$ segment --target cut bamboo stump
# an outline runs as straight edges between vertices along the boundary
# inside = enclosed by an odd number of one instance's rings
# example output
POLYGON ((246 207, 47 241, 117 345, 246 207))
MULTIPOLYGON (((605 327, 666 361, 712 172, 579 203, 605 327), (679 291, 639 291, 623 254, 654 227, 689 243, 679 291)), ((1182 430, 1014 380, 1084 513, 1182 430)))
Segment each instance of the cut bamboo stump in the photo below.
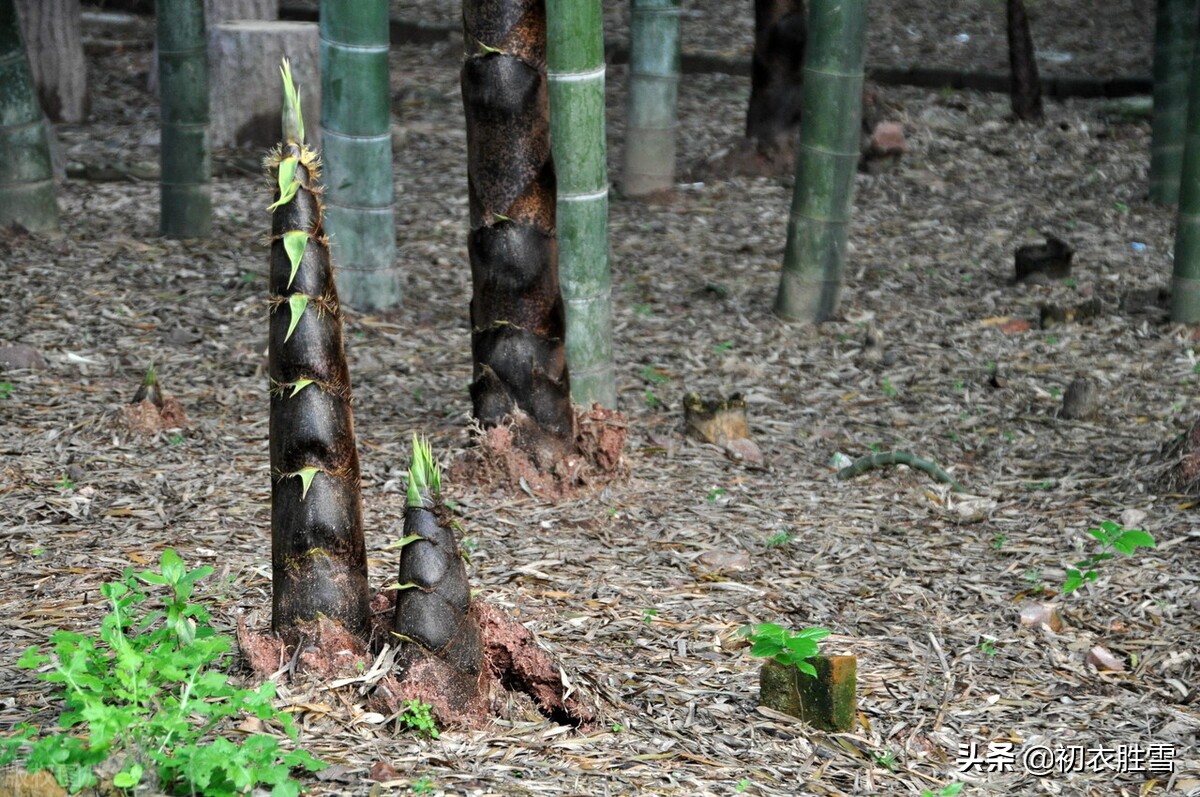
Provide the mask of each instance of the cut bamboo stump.
POLYGON ((237 147, 267 148, 282 140, 281 119, 282 100, 277 78, 281 58, 287 57, 296 76, 305 114, 307 140, 319 140, 317 111, 320 107, 320 67, 318 26, 314 23, 270 20, 239 20, 213 25, 209 32, 210 95, 210 142, 213 149, 237 147))
POLYGON ((773 660, 765 661, 760 674, 760 704, 772 709, 798 718, 817 729, 833 732, 848 732, 853 728, 856 715, 856 685, 857 661, 854 655, 820 655, 807 660, 816 668, 816 678, 804 674, 794 666, 781 664, 773 660))
POLYGON ((1044 244, 1033 244, 1022 246, 1015 251, 1015 282, 1064 279, 1070 276, 1071 264, 1075 250, 1066 242, 1053 236, 1048 236, 1044 244))

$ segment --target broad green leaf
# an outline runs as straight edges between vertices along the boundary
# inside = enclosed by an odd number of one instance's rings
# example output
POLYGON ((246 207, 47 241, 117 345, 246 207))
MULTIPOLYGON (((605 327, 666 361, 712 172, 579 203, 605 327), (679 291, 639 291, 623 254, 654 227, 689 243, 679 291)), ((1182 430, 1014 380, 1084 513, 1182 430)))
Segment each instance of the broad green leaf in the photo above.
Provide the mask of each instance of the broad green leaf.
POLYGON ((309 238, 309 233, 302 231, 291 231, 283 234, 282 238, 285 249, 290 261, 291 269, 286 287, 290 289, 301 263, 309 238))
POLYGON ((294 294, 289 297, 288 302, 291 315, 288 329, 285 338, 285 342, 290 339, 309 303, 310 297, 305 294, 294 294))
POLYGON ((302 493, 301 500, 305 499, 315 476, 321 469, 311 466, 306 466, 292 475, 299 477, 302 483, 302 493))
POLYGON ((814 666, 810 663, 806 661, 798 661, 794 664, 800 671, 811 677, 817 677, 817 672, 814 666))
POLYGON ((1150 534, 1141 530, 1131 529, 1123 532, 1118 538, 1113 541, 1113 547, 1125 555, 1129 555, 1139 548, 1156 548, 1156 539, 1150 534))
POLYGON ((301 378, 292 383, 292 391, 289 397, 294 397, 302 390, 315 382, 315 380, 306 378, 301 378))
POLYGON ((1062 588, 1063 594, 1068 594, 1078 589, 1084 583, 1083 574, 1078 569, 1068 568, 1066 572, 1067 576, 1062 588))

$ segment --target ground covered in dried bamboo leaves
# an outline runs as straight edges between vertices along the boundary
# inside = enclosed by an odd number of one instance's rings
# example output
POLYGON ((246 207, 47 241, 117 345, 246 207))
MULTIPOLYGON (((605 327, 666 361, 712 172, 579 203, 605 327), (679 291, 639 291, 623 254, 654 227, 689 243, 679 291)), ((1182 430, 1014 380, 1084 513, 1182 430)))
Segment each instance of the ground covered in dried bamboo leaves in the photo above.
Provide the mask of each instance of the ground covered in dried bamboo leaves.
MULTIPOLYGON (((333 764, 313 792, 367 794, 369 769, 391 778, 381 793, 404 793, 421 776, 446 794, 916 794, 952 779, 959 745, 1009 740, 1016 745, 1172 745, 1176 775, 969 773, 966 793, 1090 795, 1196 793, 1200 533, 1188 498, 1162 489, 1159 450, 1197 416, 1195 336, 1155 307, 1121 297, 1167 284, 1173 214, 1145 203, 1149 126, 1108 117, 1097 102, 1050 103, 1044 128, 1010 124, 1005 97, 887 89, 909 131, 910 153, 895 170, 860 178, 843 318, 815 329, 786 328, 771 316, 791 188, 765 178, 683 186, 675 202, 645 206, 614 200, 611 212, 619 391, 629 425, 628 481, 558 505, 451 484, 480 594, 526 624, 564 662, 571 687, 600 702, 604 721, 581 732, 529 713, 431 742, 389 732, 347 694, 283 686, 309 747, 333 764), (861 726, 852 734, 830 736, 756 710, 758 665, 737 645, 736 628, 753 620, 833 629, 827 650, 859 656, 861 726), (1105 564, 1098 582, 1061 601, 1066 625, 1057 633, 1020 626, 1020 606, 1063 583, 1064 569, 1087 549, 1086 529, 1108 519, 1148 529, 1161 541, 1157 551, 1105 564), (683 395, 691 389, 706 397, 742 391, 764 466, 751 469, 681 435, 683 395), (1050 231, 1076 245, 1074 279, 1057 285, 1009 286, 1013 249, 1050 231), (945 467, 968 491, 954 495, 919 472, 897 467, 835 482, 832 457, 906 448, 945 467), (1103 396, 1095 420, 1059 420, 1060 393, 1080 374, 1097 379, 1103 396), (1105 311, 1090 323, 1038 329, 1041 303, 1075 304, 1093 296, 1105 311), (1101 673, 1084 658, 1099 643, 1118 657, 1125 671, 1101 673), (861 347, 872 326, 880 347, 861 347)), ((223 625, 268 626, 269 588, 264 178, 227 172, 216 181, 216 237, 202 246, 158 238, 155 182, 67 181, 63 236, 0 235, 4 342, 33 345, 48 363, 41 371, 6 370, 0 408, 0 561, 10 574, 0 585, 0 730, 50 708, 45 687, 11 666, 21 650, 59 628, 95 628, 99 584, 173 546, 190 562, 218 568, 202 593, 223 625), (189 423, 149 436, 132 433, 120 417, 151 362, 189 423)), ((398 49, 394 58, 400 256, 408 275, 406 308, 391 317, 349 315, 348 334, 374 587, 395 578, 403 503, 410 433, 426 433, 447 462, 464 450, 469 409, 465 174, 455 46, 398 49)), ((70 164, 154 163, 154 103, 140 91, 148 52, 134 49, 93 62, 97 123, 62 131, 70 164)), ((738 134, 748 89, 742 78, 689 75, 682 92, 681 158, 699 163, 738 134)), ((619 154, 624 69, 611 71, 610 140, 619 154)))

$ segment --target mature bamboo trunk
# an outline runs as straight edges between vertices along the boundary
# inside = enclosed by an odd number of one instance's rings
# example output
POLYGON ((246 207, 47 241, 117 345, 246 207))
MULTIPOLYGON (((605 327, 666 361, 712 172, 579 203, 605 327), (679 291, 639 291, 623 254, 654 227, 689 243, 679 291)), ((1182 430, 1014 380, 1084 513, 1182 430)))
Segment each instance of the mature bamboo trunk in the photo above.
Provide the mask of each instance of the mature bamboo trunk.
POLYGON ((674 187, 677 128, 677 98, 680 75, 680 0, 631 0, 629 85, 626 112, 627 117, 623 160, 622 190, 626 196, 635 197, 670 191, 674 187))
POLYGON ((1153 75, 1154 81, 1149 198, 1154 203, 1175 205, 1179 197, 1179 178, 1184 146, 1183 142, 1187 113, 1188 78, 1196 16, 1196 0, 1158 0, 1155 36, 1153 75))
POLYGON ((327 221, 346 305, 367 311, 397 307, 401 299, 401 282, 396 260, 388 56, 389 29, 387 0, 322 0, 320 12, 322 103, 322 146, 327 177, 326 194, 327 221))
POLYGON ((272 477, 273 632, 287 639, 294 637, 298 624, 324 615, 342 623, 350 632, 365 638, 368 628, 368 583, 362 520, 359 466, 355 443, 349 374, 344 351, 341 313, 325 235, 316 153, 304 144, 303 126, 289 70, 285 83, 291 87, 284 114, 285 141, 269 160, 270 171, 277 184, 273 209, 269 279, 270 295, 269 374, 271 382, 270 421, 270 458, 272 477))
POLYGON ((836 311, 841 287, 859 146, 867 0, 811 0, 809 18, 809 40, 805 56, 803 109, 785 256, 775 307, 776 314, 785 321, 814 322, 830 319, 836 311))
POLYGON ((471 386, 475 418, 487 428, 512 420, 519 445, 533 456, 539 466, 549 467, 573 449, 574 419, 564 348, 565 314, 559 285, 555 231, 556 181, 551 151, 545 68, 546 26, 544 0, 463 0, 464 37, 468 50, 462 71, 462 91, 467 127, 470 228, 468 248, 472 271, 473 293, 470 308, 475 378, 471 386))
MULTIPOLYGON (((204 0, 204 9, 206 29, 211 32, 215 26, 231 21, 246 20, 277 20, 279 15, 279 0, 204 0)), ((155 55, 149 71, 147 85, 149 92, 158 93, 157 47, 155 48, 155 55)), ((223 100, 220 94, 211 94, 210 99, 223 100)), ((214 57, 220 57, 210 52, 210 60, 214 57)), ((210 85, 210 90, 214 91, 218 87, 210 85)))
POLYGON ((554 161, 557 166, 557 226, 560 276, 566 314, 566 358, 571 377, 572 398, 578 405, 615 407, 616 397, 612 335, 611 280, 608 258, 608 184, 605 133, 605 71, 601 0, 547 0, 549 98, 554 161))
POLYGON ((81 12, 79 0, 18 0, 18 7, 32 72, 42 107, 50 119, 56 122, 79 123, 86 118, 89 108, 86 67, 82 45, 81 12))
POLYGON ((208 136, 208 86, 205 24, 202 0, 157 0, 157 35, 160 82, 161 167, 160 200, 162 233, 169 238, 207 238, 211 232, 211 163, 208 136))
POLYGON ((1011 78, 1011 103, 1014 114, 1022 121, 1039 122, 1043 121, 1043 109, 1040 82, 1034 46, 1024 0, 1006 0, 1007 32, 1011 78))
POLYGON ((0 152, 6 153, 0 160, 0 227, 18 223, 33 231, 56 229, 58 225, 58 212, 49 147, 47 126, 37 96, 24 46, 13 0, 0 0, 0 152))
POLYGON ((1179 206, 1176 228, 1171 298, 1171 321, 1191 324, 1200 323, 1200 59, 1194 52, 1191 69, 1184 155, 1181 167, 1179 206))
POLYGON ((806 43, 806 20, 803 0, 755 0, 755 43, 752 62, 751 91, 746 120, 746 137, 754 141, 761 152, 780 148, 789 150, 794 146, 796 131, 801 119, 801 102, 803 83, 802 69, 806 43))

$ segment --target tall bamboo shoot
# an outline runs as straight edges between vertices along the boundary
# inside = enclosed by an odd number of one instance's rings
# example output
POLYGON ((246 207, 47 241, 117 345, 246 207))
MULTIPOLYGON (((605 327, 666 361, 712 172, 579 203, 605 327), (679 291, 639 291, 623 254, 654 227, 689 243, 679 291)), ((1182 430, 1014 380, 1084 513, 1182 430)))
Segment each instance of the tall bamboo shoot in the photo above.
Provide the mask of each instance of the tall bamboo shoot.
POLYGON ((285 61, 284 142, 267 160, 276 187, 272 221, 269 282, 271 307, 268 368, 271 382, 270 439, 272 502, 273 631, 286 639, 294 635, 298 624, 324 615, 342 623, 350 632, 365 638, 368 627, 367 567, 362 522, 359 464, 355 444, 349 374, 344 351, 341 313, 331 265, 329 246, 322 224, 323 214, 317 154, 304 143, 304 129, 298 95, 285 61))

